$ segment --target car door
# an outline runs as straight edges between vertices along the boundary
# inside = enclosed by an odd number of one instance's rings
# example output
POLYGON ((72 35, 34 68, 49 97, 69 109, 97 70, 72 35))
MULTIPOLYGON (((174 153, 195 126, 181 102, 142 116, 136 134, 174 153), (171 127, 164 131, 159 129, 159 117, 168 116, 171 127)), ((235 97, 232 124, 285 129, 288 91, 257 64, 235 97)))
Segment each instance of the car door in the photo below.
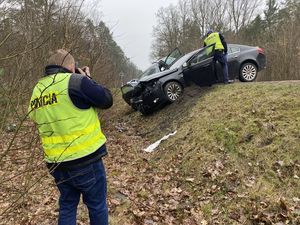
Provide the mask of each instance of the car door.
POLYGON ((240 52, 240 48, 237 46, 235 46, 229 45, 228 50, 228 54, 227 58, 228 64, 228 69, 229 79, 235 79, 236 76, 237 78, 239 71, 239 64, 240 52))
POLYGON ((176 61, 182 56, 182 54, 178 48, 176 48, 165 58, 164 63, 167 67, 168 68, 176 61))
POLYGON ((217 78, 214 71, 215 71, 214 66, 213 58, 214 50, 214 45, 210 45, 202 49, 189 59, 186 64, 183 68, 183 75, 186 82, 188 83, 192 82, 200 86, 204 86, 213 84, 217 82, 217 78))

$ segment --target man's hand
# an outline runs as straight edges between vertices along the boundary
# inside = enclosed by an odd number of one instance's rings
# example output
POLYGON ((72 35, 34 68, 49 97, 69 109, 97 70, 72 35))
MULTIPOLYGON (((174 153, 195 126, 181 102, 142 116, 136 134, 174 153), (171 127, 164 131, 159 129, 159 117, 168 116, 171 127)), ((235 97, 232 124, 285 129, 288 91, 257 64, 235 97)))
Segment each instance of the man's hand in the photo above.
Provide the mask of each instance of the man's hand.
POLYGON ((85 75, 90 78, 91 78, 90 71, 89 67, 85 66, 81 68, 78 68, 78 71, 81 73, 79 74, 85 75))

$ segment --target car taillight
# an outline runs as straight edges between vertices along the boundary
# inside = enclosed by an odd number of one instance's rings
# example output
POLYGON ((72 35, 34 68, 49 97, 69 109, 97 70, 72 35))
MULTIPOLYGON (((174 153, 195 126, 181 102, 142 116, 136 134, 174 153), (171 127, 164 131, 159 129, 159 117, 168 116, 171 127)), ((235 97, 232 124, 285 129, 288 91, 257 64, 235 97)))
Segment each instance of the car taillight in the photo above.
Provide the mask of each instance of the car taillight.
POLYGON ((264 49, 259 47, 258 46, 257 50, 259 54, 264 54, 264 49))

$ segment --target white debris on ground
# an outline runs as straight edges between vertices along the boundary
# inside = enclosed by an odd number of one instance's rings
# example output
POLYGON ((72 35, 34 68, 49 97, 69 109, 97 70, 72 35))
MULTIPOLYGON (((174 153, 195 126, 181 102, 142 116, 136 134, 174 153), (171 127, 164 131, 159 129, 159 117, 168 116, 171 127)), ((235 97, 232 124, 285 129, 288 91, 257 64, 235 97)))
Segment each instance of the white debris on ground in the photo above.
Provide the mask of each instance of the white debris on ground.
POLYGON ((177 130, 175 131, 174 132, 164 136, 164 137, 154 143, 150 145, 146 148, 145 147, 144 151, 149 152, 149 153, 154 151, 159 145, 162 141, 167 139, 171 136, 175 135, 177 132, 177 130))

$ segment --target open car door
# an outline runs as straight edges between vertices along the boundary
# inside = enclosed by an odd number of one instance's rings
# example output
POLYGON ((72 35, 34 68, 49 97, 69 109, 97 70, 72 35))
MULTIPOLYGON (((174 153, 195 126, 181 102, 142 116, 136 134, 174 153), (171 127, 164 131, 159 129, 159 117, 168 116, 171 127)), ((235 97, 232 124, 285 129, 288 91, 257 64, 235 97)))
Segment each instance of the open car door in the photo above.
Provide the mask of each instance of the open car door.
POLYGON ((187 61, 183 68, 183 75, 186 82, 188 83, 192 82, 200 86, 204 86, 211 85, 217 82, 217 78, 215 74, 215 66, 213 61, 214 49, 215 48, 214 44, 205 47, 200 50, 193 56, 187 61))
POLYGON ((182 55, 182 54, 178 48, 176 48, 165 58, 164 63, 164 64, 167 68, 171 68, 169 67, 176 62, 182 55))

